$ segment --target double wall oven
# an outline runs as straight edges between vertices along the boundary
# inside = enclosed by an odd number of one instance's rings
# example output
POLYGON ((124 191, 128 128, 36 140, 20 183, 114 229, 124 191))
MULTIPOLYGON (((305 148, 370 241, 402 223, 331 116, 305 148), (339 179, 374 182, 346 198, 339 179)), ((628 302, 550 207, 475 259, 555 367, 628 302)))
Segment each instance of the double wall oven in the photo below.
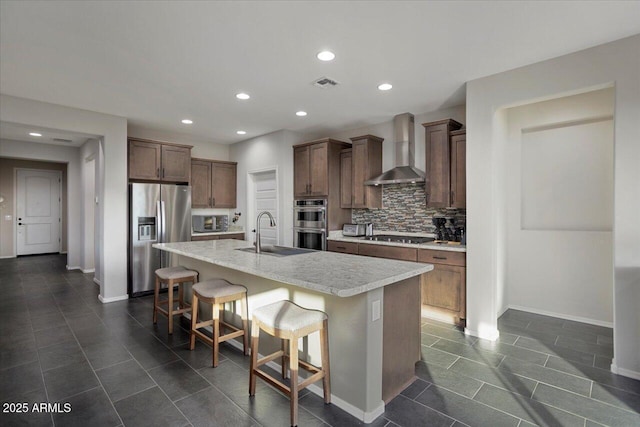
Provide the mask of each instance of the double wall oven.
POLYGON ((300 199, 294 201, 294 247, 318 250, 327 250, 327 199, 300 199))

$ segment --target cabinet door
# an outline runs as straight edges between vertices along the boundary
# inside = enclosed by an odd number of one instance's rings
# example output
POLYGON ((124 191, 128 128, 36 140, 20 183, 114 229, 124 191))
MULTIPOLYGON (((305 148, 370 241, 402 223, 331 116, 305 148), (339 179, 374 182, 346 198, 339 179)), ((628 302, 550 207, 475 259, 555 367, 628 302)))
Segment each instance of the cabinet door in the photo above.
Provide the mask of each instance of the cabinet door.
POLYGON ((211 162, 199 160, 191 160, 191 175, 192 197, 192 208, 206 208, 211 207, 211 194, 212 172, 211 162))
POLYGON ((346 149, 341 152, 340 163, 340 208, 352 208, 352 149, 346 149))
POLYGON ((422 303, 434 307, 451 311, 459 318, 466 318, 466 268, 457 266, 434 264, 434 270, 424 275, 422 283, 422 303))
POLYGON ((212 207, 221 208, 236 208, 236 165, 228 163, 212 162, 212 207))
POLYGON ((129 179, 152 180, 160 180, 161 172, 161 144, 134 140, 129 140, 129 179))
POLYGON ((458 208, 466 208, 466 135, 456 135, 451 137, 451 206, 458 208))
POLYGON ((190 148, 170 145, 162 145, 162 169, 161 173, 162 181, 177 182, 190 182, 191 161, 190 148))
POLYGON ((353 208, 367 208, 367 196, 366 187, 363 185, 365 180, 369 179, 368 166, 368 149, 366 140, 354 141, 352 145, 353 156, 352 165, 353 187, 353 208))
POLYGON ((426 177, 425 190, 427 197, 427 207, 446 207, 450 206, 450 157, 449 134, 449 128, 447 124, 442 124, 426 127, 425 130, 426 177))
POLYGON ((294 196, 298 196, 302 197, 308 195, 310 170, 309 171, 310 161, 310 151, 309 146, 294 147, 294 196))
POLYGON ((316 196, 328 196, 328 179, 328 143, 313 144, 309 148, 309 167, 310 173, 309 178, 310 190, 309 195, 316 196))

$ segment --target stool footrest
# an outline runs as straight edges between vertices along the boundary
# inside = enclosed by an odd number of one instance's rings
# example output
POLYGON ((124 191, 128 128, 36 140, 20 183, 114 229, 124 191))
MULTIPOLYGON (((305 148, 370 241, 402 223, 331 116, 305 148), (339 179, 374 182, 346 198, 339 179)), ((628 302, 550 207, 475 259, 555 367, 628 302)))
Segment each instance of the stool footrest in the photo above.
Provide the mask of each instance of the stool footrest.
POLYGON ((279 357, 280 357, 285 353, 281 350, 273 353, 257 360, 256 364, 256 368, 262 365, 278 358, 279 357))
POLYGON ((291 392, 291 388, 287 386, 283 383, 277 379, 261 370, 256 368, 254 371, 255 375, 256 375, 271 384, 279 390, 289 396, 291 392))

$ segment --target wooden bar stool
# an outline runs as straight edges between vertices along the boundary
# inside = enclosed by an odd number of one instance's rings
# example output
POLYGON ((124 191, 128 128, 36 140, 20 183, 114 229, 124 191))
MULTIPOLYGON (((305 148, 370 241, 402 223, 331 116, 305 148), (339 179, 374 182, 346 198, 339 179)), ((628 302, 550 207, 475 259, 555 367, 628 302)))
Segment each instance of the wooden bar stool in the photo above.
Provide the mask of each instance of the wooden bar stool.
POLYGON ((328 316, 322 311, 305 309, 289 301, 279 301, 253 310, 251 338, 251 345, 252 349, 250 371, 250 396, 254 396, 256 387, 256 376, 260 377, 290 397, 291 426, 296 426, 298 419, 298 395, 300 390, 321 379, 323 380, 324 403, 330 404, 330 379, 328 337, 328 316), (298 339, 307 335, 320 330, 321 368, 316 367, 304 361, 298 359, 298 339), (275 337, 282 339, 282 349, 264 357, 258 360, 258 353, 260 329, 275 337), (289 359, 290 382, 289 386, 257 368, 281 356, 282 376, 286 379, 286 359, 289 359), (298 384, 298 370, 299 366, 312 374, 298 384))
POLYGON ((192 301, 192 317, 190 341, 190 350, 194 349, 196 336, 213 347, 212 363, 214 368, 218 366, 219 343, 238 337, 243 335, 243 344, 244 354, 248 356, 248 323, 247 302, 246 298, 247 290, 244 286, 232 284, 223 279, 213 279, 196 283, 192 288, 193 292, 192 301), (224 321, 224 303, 240 300, 241 306, 242 330, 224 321), (199 300, 212 305, 212 319, 198 323, 198 304, 199 300), (213 330, 212 338, 197 329, 211 325, 213 330), (227 328, 233 332, 221 335, 222 328, 227 328))
POLYGON ((198 272, 194 270, 190 270, 180 266, 159 269, 155 271, 155 277, 156 275, 154 294, 153 323, 157 324, 157 313, 160 312, 168 317, 168 333, 172 335, 173 329, 173 315, 180 314, 191 311, 191 306, 184 301, 183 283, 196 283, 198 278, 198 272), (166 283, 168 290, 168 299, 160 301, 159 296, 160 288, 162 283, 166 283), (173 290, 176 285, 178 286, 178 307, 174 310, 174 303, 173 290), (167 309, 162 308, 163 305, 167 305, 167 309))

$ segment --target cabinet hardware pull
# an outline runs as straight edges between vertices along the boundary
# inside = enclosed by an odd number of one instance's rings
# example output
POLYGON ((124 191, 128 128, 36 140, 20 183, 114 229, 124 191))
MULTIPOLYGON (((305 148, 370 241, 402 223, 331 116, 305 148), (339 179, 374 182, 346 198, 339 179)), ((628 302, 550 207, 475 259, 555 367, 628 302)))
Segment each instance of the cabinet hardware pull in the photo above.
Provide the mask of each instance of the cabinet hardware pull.
POLYGON ((451 194, 451 200, 452 198, 451 202, 454 203, 455 203, 455 193, 452 189, 451 194))
POLYGON ((213 204, 212 203, 212 199, 213 198, 209 197, 209 205, 213 204))
POLYGON ((156 177, 158 177, 159 179, 160 175, 160 168, 157 168, 156 177))
POLYGON ((212 206, 215 206, 215 197, 213 197, 212 200, 212 206))
POLYGON ((447 259, 447 257, 437 256, 433 256, 434 259, 445 260, 447 259))
POLYGON ((165 168, 162 168, 162 178, 166 177, 165 176, 165 168))
POLYGON ((335 248, 339 249, 346 250, 346 247, 342 246, 338 246, 335 248))

